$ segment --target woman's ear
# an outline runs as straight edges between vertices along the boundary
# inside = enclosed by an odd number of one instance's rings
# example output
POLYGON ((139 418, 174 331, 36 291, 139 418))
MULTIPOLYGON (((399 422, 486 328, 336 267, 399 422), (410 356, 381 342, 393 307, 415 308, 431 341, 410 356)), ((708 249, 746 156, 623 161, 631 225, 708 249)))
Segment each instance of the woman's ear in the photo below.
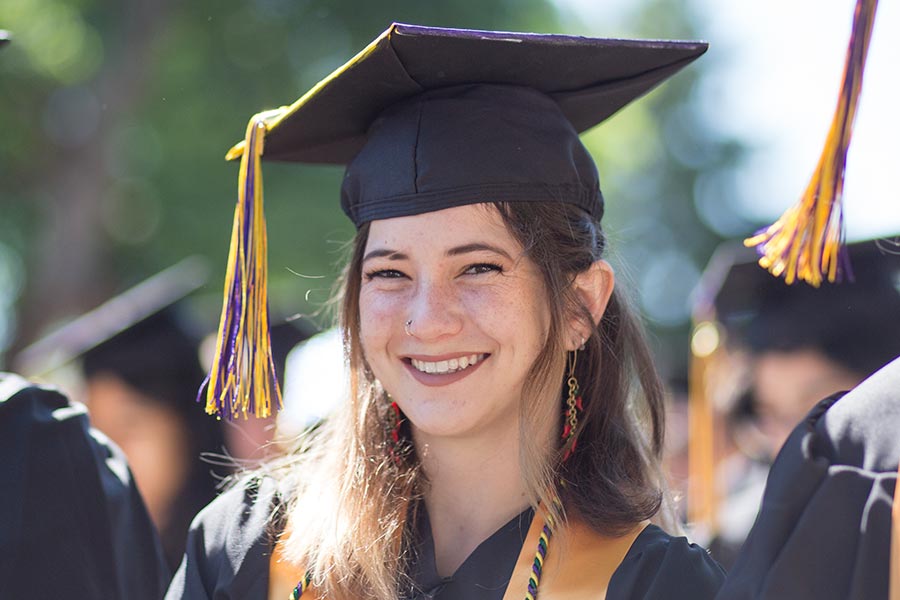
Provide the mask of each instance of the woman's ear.
POLYGON ((568 350, 576 350, 590 335, 590 330, 598 324, 603 316, 614 288, 615 279, 613 270, 610 264, 604 260, 598 260, 592 264, 590 268, 576 276, 574 283, 574 288, 577 298, 590 315, 593 322, 588 325, 580 315, 575 316, 571 323, 571 337, 568 350))

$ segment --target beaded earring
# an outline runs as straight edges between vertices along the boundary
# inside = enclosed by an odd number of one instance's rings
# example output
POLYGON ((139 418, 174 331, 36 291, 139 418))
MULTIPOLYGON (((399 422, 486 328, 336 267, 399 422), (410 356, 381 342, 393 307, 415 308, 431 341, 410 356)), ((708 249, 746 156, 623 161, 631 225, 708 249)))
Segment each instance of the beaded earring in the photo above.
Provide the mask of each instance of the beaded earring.
POLYGON ((566 402, 566 409, 564 412, 564 424, 562 436, 563 444, 566 449, 563 458, 564 463, 571 455, 575 449, 577 441, 577 428, 580 413, 583 411, 583 403, 575 373, 575 368, 579 349, 575 349, 571 354, 569 362, 569 369, 567 382, 568 388, 568 394, 566 402))

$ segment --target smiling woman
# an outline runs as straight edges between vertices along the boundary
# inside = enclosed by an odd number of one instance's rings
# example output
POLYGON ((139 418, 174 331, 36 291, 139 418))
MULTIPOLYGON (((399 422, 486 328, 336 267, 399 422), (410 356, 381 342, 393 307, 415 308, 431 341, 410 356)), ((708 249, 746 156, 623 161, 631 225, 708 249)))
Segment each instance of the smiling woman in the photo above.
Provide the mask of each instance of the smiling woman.
POLYGON ((185 559, 169 591, 168 598, 490 599, 533 598, 712 598, 724 575, 703 550, 650 524, 666 499, 659 462, 664 432, 661 388, 640 328, 615 291, 613 271, 603 259, 602 200, 595 165, 577 136, 704 53, 704 43, 647 42, 396 26, 292 106, 253 118, 246 141, 232 153, 244 155, 233 248, 234 263, 220 340, 222 370, 212 373, 208 408, 231 416, 271 393, 265 387, 266 349, 249 346, 262 359, 246 366, 245 334, 260 338, 260 322, 240 312, 265 278, 261 216, 259 155, 290 160, 347 164, 341 206, 359 229, 343 282, 341 322, 351 381, 347 405, 300 441, 296 453, 229 490, 197 517, 185 559), (250 366, 255 380, 243 387, 240 367, 250 366))

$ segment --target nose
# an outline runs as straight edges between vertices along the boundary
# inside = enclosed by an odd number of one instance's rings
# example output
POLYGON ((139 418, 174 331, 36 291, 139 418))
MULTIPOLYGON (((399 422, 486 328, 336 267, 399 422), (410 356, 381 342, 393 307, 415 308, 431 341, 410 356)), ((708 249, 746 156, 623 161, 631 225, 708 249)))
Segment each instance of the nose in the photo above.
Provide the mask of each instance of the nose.
POLYGON ((406 332, 419 340, 428 341, 436 340, 459 333, 462 328, 463 316, 458 299, 451 286, 438 282, 421 280, 417 285, 414 294, 410 300, 409 311, 402 323, 406 332))

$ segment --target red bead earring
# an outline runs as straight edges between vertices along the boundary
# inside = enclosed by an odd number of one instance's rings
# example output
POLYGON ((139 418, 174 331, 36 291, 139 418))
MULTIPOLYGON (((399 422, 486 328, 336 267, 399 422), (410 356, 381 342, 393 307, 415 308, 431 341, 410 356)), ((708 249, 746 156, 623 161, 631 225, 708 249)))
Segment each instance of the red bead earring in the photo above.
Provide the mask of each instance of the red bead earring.
POLYGON ((392 422, 389 435, 388 450, 390 456, 395 464, 399 466, 402 464, 404 457, 408 450, 408 446, 403 439, 402 434, 402 427, 406 420, 397 403, 391 400, 390 405, 390 415, 392 422))

